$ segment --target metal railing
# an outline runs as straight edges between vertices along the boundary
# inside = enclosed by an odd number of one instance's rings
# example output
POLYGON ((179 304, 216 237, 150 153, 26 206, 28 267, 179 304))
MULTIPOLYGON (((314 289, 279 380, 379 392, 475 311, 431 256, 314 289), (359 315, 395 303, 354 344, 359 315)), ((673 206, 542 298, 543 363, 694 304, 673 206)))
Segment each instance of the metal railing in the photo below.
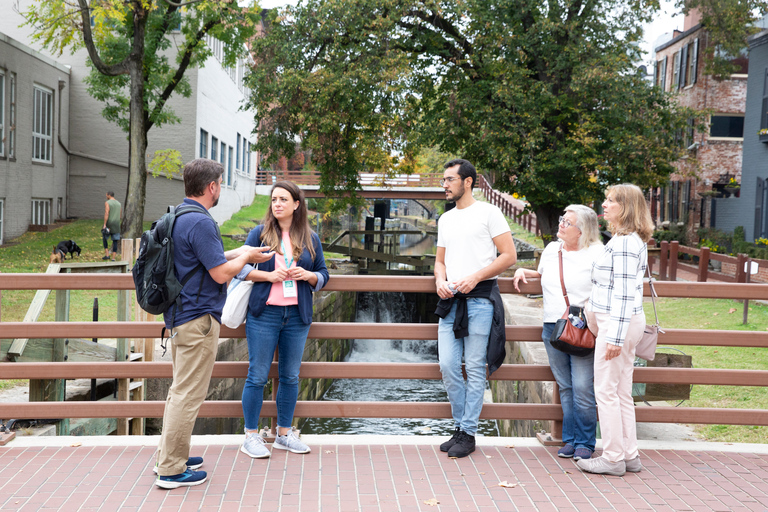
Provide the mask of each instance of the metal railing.
MULTIPOLYGON (((96 363, 63 362, 31 363, 22 361, 0 364, 0 379, 151 378, 171 378, 172 368, 170 362, 96 363)), ((23 337, 28 339, 91 337, 158 338, 163 325, 158 322, 0 322, 3 349, 9 339, 23 337)), ((42 402, 0 404, 0 418, 109 418, 162 417, 164 402, 158 401, 128 402, 42 402)), ((296 417, 361 417, 450 418, 449 403, 399 402, 317 402, 301 401, 296 408, 296 417)), ((306 363, 302 364, 300 378, 441 379, 437 363, 404 364, 392 363, 306 363)), ((634 382, 649 383, 746 386, 768 386, 768 371, 724 369, 670 368, 635 368, 634 382)), ((133 283, 131 275, 89 274, 84 275, 0 274, 0 290, 54 289, 89 290, 132 290, 133 283)), ((637 421, 651 422, 750 425, 768 425, 768 411, 754 409, 661 407, 637 409, 637 421)), ((437 324, 316 323, 311 326, 309 337, 315 339, 342 338, 433 340, 437 338, 437 324)), ((667 329, 658 342, 665 345, 750 347, 768 347, 768 331, 749 331, 667 329)), ((739 284, 676 282, 657 282, 656 289, 661 297, 722 298, 731 299, 768 299, 768 284, 739 284)), ((433 277, 352 276, 333 276, 325 291, 436 292, 433 277)), ((561 407, 556 404, 495 403, 484 405, 481 418, 492 419, 562 421, 561 407)), ((554 381, 548 365, 503 365, 490 379, 520 381, 554 381)), ((241 417, 241 401, 206 401, 200 411, 200 417, 241 417)), ((540 342, 541 326, 506 326, 507 341, 540 342)), ((213 374, 214 378, 246 378, 246 362, 216 362, 213 374)), ((221 337, 245 337, 245 328, 232 329, 222 326, 221 337)), ((499 285, 502 293, 515 293, 511 278, 500 278, 499 285)), ((533 281, 520 287, 523 293, 541 293, 540 282, 533 281)), ((263 416, 274 416, 277 410, 273 401, 265 401, 263 416)), ((271 378, 277 375, 276 364, 272 364, 271 378)))

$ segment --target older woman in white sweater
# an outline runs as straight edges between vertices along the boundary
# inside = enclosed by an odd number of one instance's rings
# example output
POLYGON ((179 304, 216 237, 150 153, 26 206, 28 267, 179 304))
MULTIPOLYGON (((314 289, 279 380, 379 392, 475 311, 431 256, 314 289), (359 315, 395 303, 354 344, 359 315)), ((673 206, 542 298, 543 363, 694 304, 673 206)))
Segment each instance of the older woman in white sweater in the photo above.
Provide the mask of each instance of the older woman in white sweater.
POLYGON ((523 268, 516 270, 513 281, 517 291, 519 281, 527 282, 527 278, 541 278, 544 312, 542 337, 552 371, 558 384, 563 413, 562 439, 565 444, 558 451, 558 457, 579 459, 591 457, 595 447, 597 415, 593 382, 594 372, 594 358, 592 353, 584 356, 571 355, 560 351, 553 347, 550 340, 556 321, 562 316, 566 306, 560 282, 559 252, 562 248, 564 281, 570 304, 576 306, 584 306, 590 296, 592 285, 590 274, 593 263, 603 252, 596 213, 589 207, 581 205, 569 205, 560 219, 557 241, 551 242, 543 251, 537 271, 523 268))

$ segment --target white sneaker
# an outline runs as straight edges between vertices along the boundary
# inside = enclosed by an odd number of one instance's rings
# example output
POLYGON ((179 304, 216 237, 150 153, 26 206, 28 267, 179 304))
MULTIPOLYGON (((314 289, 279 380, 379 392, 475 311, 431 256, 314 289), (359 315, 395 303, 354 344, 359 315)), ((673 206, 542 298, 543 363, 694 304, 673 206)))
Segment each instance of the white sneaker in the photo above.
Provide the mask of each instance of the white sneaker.
POLYGON ((276 449, 287 450, 293 453, 301 454, 310 453, 310 448, 298 438, 293 430, 290 430, 287 435, 277 436, 273 444, 273 448, 276 449))
POLYGON ((582 459, 577 461, 577 466, 584 471, 589 473, 610 475, 615 476, 622 476, 625 474, 626 470, 625 462, 623 460, 618 462, 610 462, 602 456, 589 459, 582 459))
POLYGON ((268 458, 271 454, 267 448, 266 443, 262 436, 257 432, 249 432, 245 431, 245 440, 240 449, 240 451, 253 458, 268 458))

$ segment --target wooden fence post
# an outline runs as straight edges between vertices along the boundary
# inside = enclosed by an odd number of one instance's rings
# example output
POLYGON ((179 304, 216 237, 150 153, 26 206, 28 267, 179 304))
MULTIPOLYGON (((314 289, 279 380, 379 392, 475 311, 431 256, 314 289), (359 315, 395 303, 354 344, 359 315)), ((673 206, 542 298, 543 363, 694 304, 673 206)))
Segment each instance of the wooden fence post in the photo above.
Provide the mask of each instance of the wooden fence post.
POLYGON ((699 258, 698 278, 698 282, 706 282, 708 275, 708 265, 710 257, 710 249, 707 247, 701 247, 701 252, 699 258))
POLYGON ((746 281, 745 263, 747 262, 749 258, 746 254, 738 254, 735 272, 736 282, 739 283, 745 283, 746 281))
POLYGON ((668 263, 669 245, 669 241, 662 241, 660 245, 660 261, 659 276, 659 280, 666 281, 668 273, 667 272, 668 263))
POLYGON ((669 281, 676 281, 677 275, 677 269, 679 249, 679 241, 673 241, 670 243, 669 266, 669 281))

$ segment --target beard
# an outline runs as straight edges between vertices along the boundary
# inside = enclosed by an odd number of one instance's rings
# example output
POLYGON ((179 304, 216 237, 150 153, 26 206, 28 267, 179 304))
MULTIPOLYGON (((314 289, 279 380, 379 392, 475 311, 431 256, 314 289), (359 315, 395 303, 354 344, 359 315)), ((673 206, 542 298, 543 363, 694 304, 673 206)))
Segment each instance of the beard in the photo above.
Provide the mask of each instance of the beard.
POLYGON ((451 201, 456 202, 462 198, 465 192, 465 191, 462 187, 459 191, 451 194, 451 201))

